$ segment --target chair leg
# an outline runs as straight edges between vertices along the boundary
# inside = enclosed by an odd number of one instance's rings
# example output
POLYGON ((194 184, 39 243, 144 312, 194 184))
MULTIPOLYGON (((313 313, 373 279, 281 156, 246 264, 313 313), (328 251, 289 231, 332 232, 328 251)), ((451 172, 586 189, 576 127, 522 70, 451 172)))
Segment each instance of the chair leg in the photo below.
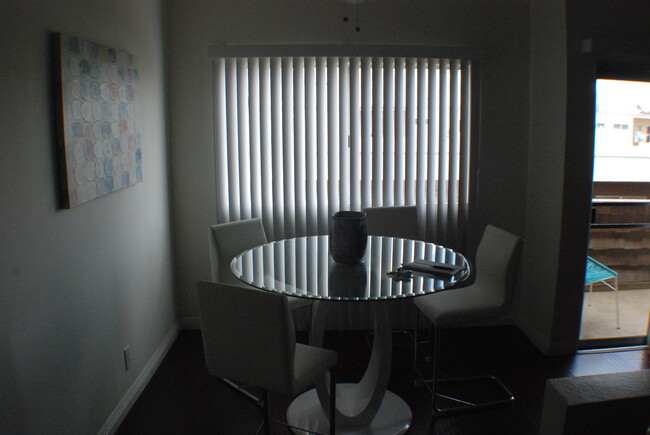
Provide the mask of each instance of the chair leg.
POLYGON ((432 326, 429 322, 427 329, 423 334, 420 330, 419 325, 419 311, 416 306, 415 311, 414 318, 413 351, 413 365, 417 367, 418 361, 418 355, 421 351, 425 361, 430 361, 431 357, 430 358, 432 339, 432 326), (423 351, 422 349, 425 345, 427 349, 423 351))
POLYGON ((424 384, 433 393, 432 388, 435 388, 435 382, 432 381, 438 377, 437 372, 438 361, 437 359, 440 337, 439 328, 434 328, 428 332, 428 335, 426 341, 420 342, 418 337, 417 328, 415 337, 418 338, 414 341, 413 358, 413 367, 417 377, 415 381, 416 386, 424 384), (430 360, 432 361, 432 379, 427 379, 419 368, 423 365, 418 362, 418 356, 420 352, 423 354, 424 364, 430 360), (421 344, 427 344, 429 348, 427 351, 420 351, 421 344), (428 384, 433 385, 430 388, 428 384), (428 356, 429 352, 432 356, 428 356))
POLYGON ((434 333, 433 342, 434 350, 433 348, 432 377, 432 383, 431 387, 432 401, 433 401, 432 405, 434 410, 438 409, 436 405, 437 392, 438 380, 439 363, 440 341, 441 334, 440 332, 440 328, 434 326, 434 333))
POLYGON ((415 310, 414 319, 414 338, 413 359, 413 363, 414 367, 417 363, 417 360, 419 340, 419 309, 414 305, 415 310))
POLYGON ((270 423, 271 421, 269 399, 270 395, 268 390, 264 390, 265 397, 264 401, 265 413, 265 433, 266 435, 270 435, 270 423))
POLYGON ((225 383, 233 388, 237 391, 255 402, 259 405, 263 400, 262 398, 258 397, 252 393, 248 391, 242 386, 230 380, 225 378, 221 378, 221 380, 225 382, 225 383))
POLYGON ((439 361, 441 342, 441 328, 433 326, 432 379, 425 379, 416 365, 415 369, 421 381, 430 391, 432 398, 432 413, 438 416, 442 416, 483 409, 493 408, 510 404, 514 401, 514 396, 510 391, 500 380, 493 376, 487 375, 445 379, 440 379, 439 370, 439 361), (463 384, 468 385, 478 381, 488 382, 494 385, 503 398, 493 400, 479 401, 466 400, 446 394, 442 394, 440 386, 444 384, 455 385, 463 384), (439 399, 444 399, 459 405, 442 407, 439 403, 439 399))
POLYGON ((329 417, 330 431, 330 435, 334 435, 336 428, 336 379, 336 370, 334 366, 330 371, 330 405, 329 403, 330 410, 329 417))
POLYGON ((620 329, 620 317, 619 304, 618 283, 618 278, 616 275, 614 278, 614 288, 616 299, 616 304, 617 324, 617 329, 620 329))

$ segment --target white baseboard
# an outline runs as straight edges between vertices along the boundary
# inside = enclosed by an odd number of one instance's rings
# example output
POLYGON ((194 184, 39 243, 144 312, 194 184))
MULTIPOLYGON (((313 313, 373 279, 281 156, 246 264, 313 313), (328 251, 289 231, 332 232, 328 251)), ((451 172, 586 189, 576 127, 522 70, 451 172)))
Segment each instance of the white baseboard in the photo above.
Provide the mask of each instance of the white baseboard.
POLYGON ((115 433, 126 416, 154 374, 178 335, 180 330, 178 323, 174 323, 165 337, 133 383, 122 398, 114 410, 99 431, 98 435, 110 435, 115 433))

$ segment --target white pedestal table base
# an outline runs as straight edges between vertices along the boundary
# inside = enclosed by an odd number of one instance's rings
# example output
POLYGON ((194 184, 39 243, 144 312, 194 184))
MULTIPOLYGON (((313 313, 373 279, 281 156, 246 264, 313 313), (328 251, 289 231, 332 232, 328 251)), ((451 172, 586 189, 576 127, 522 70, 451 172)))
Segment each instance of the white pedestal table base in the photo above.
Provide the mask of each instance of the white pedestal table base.
MULTIPOLYGON (((384 397, 376 415, 370 424, 362 426, 345 426, 337 425, 336 433, 343 435, 394 435, 407 433, 412 420, 412 412, 403 399, 390 391, 386 391, 384 397)), ((306 429, 310 431, 325 434, 329 433, 329 420, 323 410, 315 389, 311 389, 299 396, 292 402, 287 411, 286 417, 289 425, 306 429)), ((337 384, 337 392, 345 396, 346 390, 356 384, 337 384)), ((344 414, 348 413, 344 402, 337 400, 337 409, 344 414)), ((309 433, 292 428, 293 433, 303 435, 309 433)))
MULTIPOLYGON (((405 433, 411 425, 412 414, 408 405, 397 395, 387 390, 388 381, 390 374, 392 354, 392 336, 387 308, 385 304, 380 302, 373 302, 374 322, 374 337, 370 360, 364 374, 358 383, 336 383, 336 432, 343 434, 355 434, 392 435, 405 433)), ((287 412, 287 421, 289 425, 307 429, 319 433, 328 433, 329 429, 329 374, 316 381, 316 388, 308 391, 297 397, 290 405, 287 412)), ((313 304, 312 327, 310 341, 312 345, 319 346, 323 345, 327 316, 332 303, 323 303, 319 301, 313 304)), ((295 433, 307 433, 299 430, 295 433)))

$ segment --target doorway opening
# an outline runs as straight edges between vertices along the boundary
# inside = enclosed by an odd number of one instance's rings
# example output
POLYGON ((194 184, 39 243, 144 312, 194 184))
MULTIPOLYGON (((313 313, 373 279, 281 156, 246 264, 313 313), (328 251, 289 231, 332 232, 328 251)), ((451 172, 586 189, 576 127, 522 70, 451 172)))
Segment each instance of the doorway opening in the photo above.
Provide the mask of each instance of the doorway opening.
POLYGON ((596 80, 596 104, 591 223, 579 348, 586 349, 647 345, 650 322, 650 80, 636 80, 620 75, 605 74, 596 80))

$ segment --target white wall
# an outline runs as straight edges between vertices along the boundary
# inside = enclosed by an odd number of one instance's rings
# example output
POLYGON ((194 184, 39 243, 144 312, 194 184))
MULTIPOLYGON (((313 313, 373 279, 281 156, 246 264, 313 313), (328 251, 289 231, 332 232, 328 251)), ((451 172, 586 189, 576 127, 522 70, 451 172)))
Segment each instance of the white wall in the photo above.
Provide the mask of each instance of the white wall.
POLYGON ((210 278, 207 236, 209 225, 216 223, 212 109, 211 60, 208 56, 208 47, 214 44, 352 43, 363 44, 392 44, 470 47, 484 50, 486 55, 482 78, 481 145, 479 183, 479 214, 480 226, 490 222, 523 235, 525 208, 528 116, 528 3, 520 0, 503 0, 493 1, 473 0, 416 2, 411 0, 378 0, 361 3, 359 21, 361 32, 354 31, 355 8, 347 8, 352 22, 343 23, 344 2, 327 0, 277 0, 264 2, 252 0, 197 1, 190 2, 168 1, 170 104, 172 183, 179 315, 186 325, 196 325, 197 311, 195 288, 197 280, 210 278))
POLYGON ((564 0, 532 0, 531 5, 531 68, 530 151, 529 149, 527 203, 522 290, 518 324, 541 349, 548 350, 553 318, 562 214, 562 197, 566 124, 566 26, 564 0))
POLYGON ((0 368, 0 433, 97 433, 174 325, 174 318, 165 121, 162 7, 159 0, 47 0, 0 0, 0 132, 0 368), (57 209, 50 32, 64 32, 104 44, 119 47, 137 55, 141 75, 143 183, 69 210, 57 209), (127 373, 123 368, 122 348, 131 345, 132 367, 127 373))

